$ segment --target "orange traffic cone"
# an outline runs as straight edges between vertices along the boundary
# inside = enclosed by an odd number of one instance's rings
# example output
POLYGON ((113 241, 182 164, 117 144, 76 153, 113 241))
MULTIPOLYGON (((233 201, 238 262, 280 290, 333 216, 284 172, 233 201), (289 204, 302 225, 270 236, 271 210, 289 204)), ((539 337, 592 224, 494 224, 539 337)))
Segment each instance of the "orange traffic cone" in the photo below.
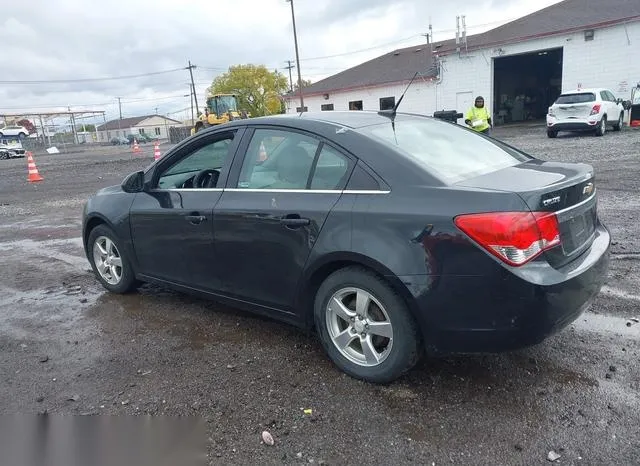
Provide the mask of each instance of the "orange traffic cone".
POLYGON ((259 152, 258 162, 263 162, 267 160, 267 154, 266 149, 263 142, 261 142, 259 152))
POLYGON ((43 181, 43 177, 39 173, 35 163, 31 151, 27 152, 28 174, 28 182, 36 182, 43 181))
POLYGON ((132 152, 135 153, 139 153, 143 151, 139 147, 137 139, 134 139, 134 143, 132 152))
POLYGON ((159 144, 160 143, 156 142, 154 144, 154 160, 156 161, 160 159, 161 157, 160 149, 159 144))

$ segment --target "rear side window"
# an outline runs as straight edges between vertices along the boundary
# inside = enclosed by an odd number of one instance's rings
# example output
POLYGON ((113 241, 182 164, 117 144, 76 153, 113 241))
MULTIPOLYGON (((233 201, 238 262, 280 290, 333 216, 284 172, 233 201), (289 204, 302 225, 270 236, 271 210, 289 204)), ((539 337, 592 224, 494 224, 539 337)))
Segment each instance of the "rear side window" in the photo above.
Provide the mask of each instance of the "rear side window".
POLYGON ((559 97, 558 98, 555 103, 558 104, 574 104, 594 102, 596 99, 595 93, 579 93, 577 94, 564 94, 559 97))
POLYGON ((519 164, 531 159, 525 155, 484 137, 451 123, 428 118, 416 119, 396 119, 394 132, 391 122, 362 128, 363 132, 391 146, 396 150, 415 160, 429 172, 443 181, 450 184, 519 164))

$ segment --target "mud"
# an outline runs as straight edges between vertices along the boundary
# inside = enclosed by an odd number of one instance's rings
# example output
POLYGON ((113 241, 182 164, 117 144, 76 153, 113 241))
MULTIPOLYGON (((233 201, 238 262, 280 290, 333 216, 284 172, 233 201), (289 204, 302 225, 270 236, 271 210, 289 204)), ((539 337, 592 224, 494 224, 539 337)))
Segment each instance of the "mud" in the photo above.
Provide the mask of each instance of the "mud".
POLYGON ((84 199, 101 187, 119 183, 125 175, 152 162, 152 148, 141 157, 113 149, 82 154, 61 154, 35 158, 44 181, 38 184, 26 183, 26 160, 0 161, 0 408, 2 413, 92 414, 201 416, 206 422, 209 459, 212 464, 383 464, 416 462, 422 464, 546 464, 549 450, 560 453, 559 464, 638 464, 640 460, 640 324, 627 325, 630 317, 640 317, 640 215, 640 131, 628 130, 598 138, 587 136, 547 138, 542 128, 497 129, 493 135, 542 158, 586 162, 595 166, 600 199, 600 214, 613 234, 613 260, 607 285, 590 310, 560 334, 531 349, 500 355, 479 355, 427 360, 395 384, 375 387, 344 376, 328 361, 316 339, 288 326, 149 285, 128 297, 106 294, 93 277, 82 250, 80 216, 84 199), (260 433, 269 429, 275 440, 275 446, 262 445, 260 433))

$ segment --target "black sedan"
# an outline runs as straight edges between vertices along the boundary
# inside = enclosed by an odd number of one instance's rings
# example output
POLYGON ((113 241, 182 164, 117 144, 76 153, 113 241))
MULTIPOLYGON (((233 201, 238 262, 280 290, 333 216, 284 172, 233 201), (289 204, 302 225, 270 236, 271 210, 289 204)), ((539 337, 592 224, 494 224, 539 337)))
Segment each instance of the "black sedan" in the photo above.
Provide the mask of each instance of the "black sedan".
POLYGON ((84 208, 83 235, 86 254, 99 280, 109 290, 120 294, 134 290, 141 282, 152 282, 212 298, 317 332, 331 360, 348 375, 374 382, 390 382, 411 368, 423 354, 506 351, 537 344, 575 320, 590 304, 604 283, 609 265, 610 235, 598 218, 594 171, 590 165, 541 161, 499 141, 448 122, 418 115, 365 112, 326 112, 247 119, 208 128, 183 141, 147 169, 128 176, 121 185, 103 189, 90 199, 84 208))

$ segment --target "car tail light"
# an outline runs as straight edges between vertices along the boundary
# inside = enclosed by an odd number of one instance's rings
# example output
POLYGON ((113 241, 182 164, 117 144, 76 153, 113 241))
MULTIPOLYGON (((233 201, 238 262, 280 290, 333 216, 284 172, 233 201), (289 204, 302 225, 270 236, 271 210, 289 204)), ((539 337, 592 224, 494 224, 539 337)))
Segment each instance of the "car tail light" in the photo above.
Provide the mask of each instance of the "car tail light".
POLYGON ((557 218, 554 213, 544 212, 497 212, 493 213, 466 214, 456 217, 454 221, 457 227, 486 250, 506 263, 513 266, 520 266, 532 260, 546 250, 560 244, 560 232, 557 218))
POLYGON ((600 113, 601 105, 599 104, 595 104, 597 105, 594 105, 591 111, 590 115, 596 115, 600 113))

